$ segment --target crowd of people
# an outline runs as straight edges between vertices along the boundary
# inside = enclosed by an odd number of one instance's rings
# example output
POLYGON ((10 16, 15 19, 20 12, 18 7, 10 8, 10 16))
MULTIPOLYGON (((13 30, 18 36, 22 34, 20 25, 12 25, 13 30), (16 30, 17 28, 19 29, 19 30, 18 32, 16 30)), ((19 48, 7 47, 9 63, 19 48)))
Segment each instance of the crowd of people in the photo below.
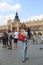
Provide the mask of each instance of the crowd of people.
POLYGON ((37 32, 33 32, 32 38, 33 40, 33 44, 43 44, 43 34, 41 32, 35 33, 37 32))
POLYGON ((43 38, 41 37, 43 37, 41 33, 39 32, 37 35, 34 31, 33 33, 34 34, 32 34, 30 29, 26 27, 24 26, 26 25, 21 25, 21 27, 18 32, 16 27, 14 33, 12 36, 12 31, 9 30, 5 32, 4 30, 2 37, 3 47, 3 48, 7 48, 5 47, 8 46, 8 49, 12 49, 12 40, 14 40, 14 48, 17 48, 18 42, 19 41, 23 42, 22 43, 22 50, 23 48, 22 53, 22 61, 25 62, 27 58, 26 56, 27 52, 28 46, 27 44, 29 40, 32 40, 33 42, 33 44, 41 42, 40 43, 43 41, 43 38), (41 41, 40 42, 40 40, 41 40, 41 41))
POLYGON ((23 57, 22 61, 25 62, 25 61, 27 58, 26 59, 27 49, 27 43, 30 37, 30 29, 29 28, 27 29, 23 24, 19 30, 18 32, 16 27, 14 33, 12 36, 12 31, 8 30, 9 31, 4 31, 2 37, 3 48, 6 48, 7 45, 8 49, 12 49, 12 39, 14 42, 14 48, 17 48, 18 42, 19 41, 23 42, 22 43, 22 50, 23 48, 22 53, 22 59, 23 57))

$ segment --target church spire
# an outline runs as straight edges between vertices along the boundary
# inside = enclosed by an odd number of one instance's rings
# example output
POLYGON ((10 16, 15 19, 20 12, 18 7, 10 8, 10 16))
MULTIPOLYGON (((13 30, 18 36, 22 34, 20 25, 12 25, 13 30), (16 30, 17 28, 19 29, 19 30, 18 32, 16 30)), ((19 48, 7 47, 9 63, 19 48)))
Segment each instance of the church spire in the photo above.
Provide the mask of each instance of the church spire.
POLYGON ((19 15, 18 17, 18 13, 17 11, 15 17, 14 21, 17 21, 15 22, 19 21, 20 23, 19 15))
POLYGON ((16 11, 15 19, 19 19, 18 13, 16 11))

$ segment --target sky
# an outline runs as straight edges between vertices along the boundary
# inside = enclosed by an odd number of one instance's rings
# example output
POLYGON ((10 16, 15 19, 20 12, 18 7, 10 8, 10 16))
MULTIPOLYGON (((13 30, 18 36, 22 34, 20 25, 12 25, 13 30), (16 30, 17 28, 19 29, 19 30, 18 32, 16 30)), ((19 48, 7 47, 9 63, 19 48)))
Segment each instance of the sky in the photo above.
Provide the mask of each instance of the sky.
POLYGON ((2 25, 6 25, 7 23, 8 18, 9 20, 9 16, 11 20, 14 20, 16 12, 17 11, 21 22, 25 21, 23 22, 31 20, 33 20, 31 21, 39 19, 40 21, 43 17, 43 0, 0 0, 0 27, 2 25))

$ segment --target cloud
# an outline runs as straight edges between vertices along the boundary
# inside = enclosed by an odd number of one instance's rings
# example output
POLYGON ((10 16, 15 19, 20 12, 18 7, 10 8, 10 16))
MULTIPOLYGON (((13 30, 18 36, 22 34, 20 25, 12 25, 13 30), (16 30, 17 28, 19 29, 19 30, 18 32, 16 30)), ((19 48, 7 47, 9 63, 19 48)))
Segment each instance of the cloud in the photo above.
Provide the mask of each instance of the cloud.
POLYGON ((0 12, 4 12, 11 11, 16 11, 20 10, 21 6, 19 3, 18 3, 14 5, 8 4, 7 2, 3 2, 1 3, 0 4, 0 12))
POLYGON ((20 9, 20 4, 16 4, 16 5, 11 7, 11 11, 12 10, 16 11, 20 9))
POLYGON ((5 17, 0 15, 0 26, 3 25, 7 24, 6 23, 5 21, 6 21, 5 17))
POLYGON ((15 16, 14 14, 9 14, 9 15, 4 17, 6 17, 6 21, 7 20, 10 18, 12 20, 14 20, 15 16))
POLYGON ((32 16, 28 18, 28 21, 32 20, 30 21, 36 20, 34 21, 41 20, 43 17, 43 15, 38 15, 40 16, 32 16))
POLYGON ((12 0, 0 0, 0 2, 7 2, 12 3, 14 1, 12 0))
POLYGON ((0 15, 0 26, 8 25, 7 24, 7 22, 10 16, 11 21, 12 20, 13 20, 15 16, 13 15, 15 14, 9 14, 8 16, 4 16, 0 15))
MULTIPOLYGON (((13 22, 15 15, 14 14, 10 14, 7 16, 0 15, 0 26, 3 25, 7 25, 7 22, 10 16, 10 18, 13 22)), ((39 15, 41 16, 32 16, 28 19, 27 20, 27 21, 31 21, 29 20, 33 21, 33 20, 37 21, 39 18, 39 20, 43 19, 43 15, 39 15)), ((24 22, 26 22, 26 20, 25 18, 24 22)), ((21 22, 23 22, 22 19, 21 22)))

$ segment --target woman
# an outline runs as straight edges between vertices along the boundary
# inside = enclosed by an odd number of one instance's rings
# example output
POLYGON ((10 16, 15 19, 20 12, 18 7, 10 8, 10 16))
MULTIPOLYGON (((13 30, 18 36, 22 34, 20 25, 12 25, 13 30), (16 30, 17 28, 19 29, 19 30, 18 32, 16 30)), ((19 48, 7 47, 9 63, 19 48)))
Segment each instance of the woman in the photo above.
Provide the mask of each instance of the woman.
POLYGON ((26 59, 27 49, 27 41, 29 37, 28 36, 26 30, 26 28, 23 24, 21 27, 21 34, 24 35, 24 40, 22 42, 22 50, 23 48, 22 53, 22 59, 23 57, 22 61, 25 62, 25 61, 27 58, 26 59))

